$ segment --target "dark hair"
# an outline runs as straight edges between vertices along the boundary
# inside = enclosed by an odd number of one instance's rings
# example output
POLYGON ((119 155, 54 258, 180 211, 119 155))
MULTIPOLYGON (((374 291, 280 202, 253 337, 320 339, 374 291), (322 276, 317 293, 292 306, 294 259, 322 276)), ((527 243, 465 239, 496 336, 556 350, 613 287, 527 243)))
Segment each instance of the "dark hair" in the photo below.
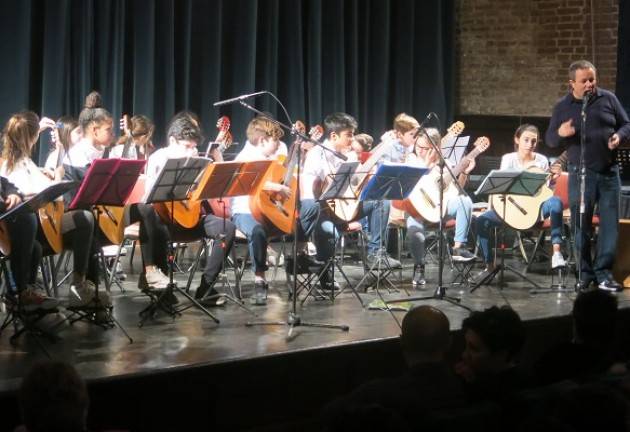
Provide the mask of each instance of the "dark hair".
POLYGON ((86 131, 90 124, 95 123, 99 124, 112 119, 111 115, 103 106, 101 95, 96 91, 92 91, 86 96, 85 101, 84 108, 79 115, 78 121, 83 131, 86 131))
POLYGON ((617 321, 617 312, 618 306, 616 297, 604 291, 598 290, 580 293, 577 297, 574 304, 572 313, 577 336, 585 343, 591 345, 599 346, 608 344, 614 337, 617 321))
POLYGON ((76 119, 70 116, 62 116, 57 120, 58 132, 60 141, 66 153, 70 147, 71 143, 71 134, 74 129, 79 125, 76 119))
POLYGON ((539 130, 535 125, 531 124, 522 124, 516 129, 515 133, 515 137, 518 138, 526 131, 534 133, 540 136, 539 130))
POLYGON ((595 73, 597 72, 595 66, 590 62, 586 60, 577 60, 570 64, 568 71, 569 77, 571 80, 575 80, 576 72, 577 70, 588 69, 592 69, 595 73))
MULTIPOLYGON (((151 119, 143 115, 135 115, 129 119, 128 127, 130 131, 132 138, 139 138, 143 136, 147 136, 151 138, 155 130, 155 126, 151 119)), ((118 144, 123 144, 127 141, 127 137, 123 134, 118 140, 118 144)))
POLYGON ((360 133, 362 134, 355 135, 354 140, 362 147, 363 151, 368 151, 372 148, 373 142, 373 138, 371 135, 364 133, 360 133))
POLYGON ((199 144, 204 140, 202 134, 198 121, 189 113, 179 113, 174 116, 169 125, 167 133, 167 138, 172 137, 177 140, 191 140, 199 144))
POLYGON ((89 399, 86 385, 72 365, 56 361, 36 363, 23 380, 19 394, 19 400, 22 420, 29 432, 52 431, 84 431, 86 427, 86 421, 89 399))
POLYGON ((490 352, 495 353, 506 350, 509 360, 513 359, 520 351, 525 341, 525 329, 519 316, 512 308, 505 306, 501 307, 493 306, 480 312, 478 311, 474 312, 462 322, 462 331, 470 330, 474 331, 481 339, 490 352))
POLYGON ((450 324, 448 319, 444 313, 438 309, 430 306, 425 305, 413 308, 403 317, 402 326, 401 343, 405 352, 412 355, 430 355, 440 353, 444 353, 450 345, 450 324))
POLYGON ((340 112, 336 112, 329 115, 324 119, 324 124, 326 136, 329 137, 332 132, 334 132, 338 134, 345 130, 349 130, 354 131, 357 129, 358 125, 357 121, 353 117, 348 114, 340 112))

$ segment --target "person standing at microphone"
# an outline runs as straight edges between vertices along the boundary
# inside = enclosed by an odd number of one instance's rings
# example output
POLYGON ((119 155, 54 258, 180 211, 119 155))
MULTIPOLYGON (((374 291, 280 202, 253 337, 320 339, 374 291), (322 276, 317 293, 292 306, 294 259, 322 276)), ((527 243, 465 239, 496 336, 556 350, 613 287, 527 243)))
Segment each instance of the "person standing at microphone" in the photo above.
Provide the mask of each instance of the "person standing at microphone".
POLYGON ((570 92, 559 100, 554 107, 547 132, 545 136, 547 144, 551 147, 561 147, 568 151, 569 201, 571 212, 571 223, 574 228, 580 216, 580 180, 581 134, 585 133, 584 162, 585 170, 584 211, 581 223, 576 231, 576 248, 581 260, 580 289, 585 290, 592 283, 596 283, 598 288, 607 291, 622 291, 622 286, 613 279, 612 273, 618 234, 620 181, 618 165, 616 161, 616 148, 630 137, 630 120, 616 96, 610 91, 597 87, 596 69, 593 64, 585 60, 578 60, 569 65, 569 78, 570 92), (590 240, 593 234, 592 217, 597 205, 600 219, 596 258, 592 262, 590 240), (586 116, 585 131, 581 130, 581 118, 583 112, 586 116))

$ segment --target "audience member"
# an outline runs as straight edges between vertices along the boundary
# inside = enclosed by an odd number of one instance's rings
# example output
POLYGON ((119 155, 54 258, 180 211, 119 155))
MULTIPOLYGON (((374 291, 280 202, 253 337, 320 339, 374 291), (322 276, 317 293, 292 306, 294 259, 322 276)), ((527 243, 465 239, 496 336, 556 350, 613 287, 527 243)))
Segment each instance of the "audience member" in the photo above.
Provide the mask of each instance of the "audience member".
POLYGON ((86 422, 89 403, 89 398, 86 385, 73 366, 62 362, 44 362, 34 365, 24 379, 19 394, 19 400, 21 415, 25 430, 29 432, 80 432, 86 430, 86 422))
POLYGON ((481 312, 474 312, 463 321, 462 328, 465 340, 465 347, 462 357, 462 361, 456 365, 456 371, 463 379, 466 384, 466 390, 471 401, 489 400, 501 402, 503 397, 530 385, 531 381, 529 376, 517 362, 517 357, 525 341, 525 330, 519 315, 511 308, 494 306, 481 312))
POLYGON ((535 372, 541 385, 568 379, 582 380, 591 376, 602 374, 608 371, 613 364, 614 358, 613 351, 617 322, 617 299, 610 293, 598 290, 579 293, 574 305, 572 313, 573 325, 573 340, 554 347, 541 357, 535 367, 535 372))
POLYGON ((374 405, 396 413, 414 429, 421 425, 426 418, 426 414, 434 410, 463 406, 465 402, 463 390, 457 378, 444 361, 451 344, 449 320, 443 312, 430 306, 420 306, 409 311, 403 320, 402 326, 401 343, 403 353, 408 369, 401 377, 390 379, 380 379, 364 384, 348 395, 339 399, 328 405, 324 411, 324 422, 335 431, 344 419, 361 409, 374 405))

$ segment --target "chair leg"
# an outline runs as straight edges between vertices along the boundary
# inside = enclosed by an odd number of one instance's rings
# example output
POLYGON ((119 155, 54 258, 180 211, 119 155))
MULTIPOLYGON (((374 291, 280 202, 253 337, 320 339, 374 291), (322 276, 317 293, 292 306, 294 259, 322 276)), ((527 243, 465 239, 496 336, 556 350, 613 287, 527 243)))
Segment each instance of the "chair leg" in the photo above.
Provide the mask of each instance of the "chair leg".
POLYGON ((536 240, 533 251, 525 269, 525 273, 526 273, 530 270, 531 266, 533 263, 537 253, 544 239, 545 230, 541 230, 536 240))

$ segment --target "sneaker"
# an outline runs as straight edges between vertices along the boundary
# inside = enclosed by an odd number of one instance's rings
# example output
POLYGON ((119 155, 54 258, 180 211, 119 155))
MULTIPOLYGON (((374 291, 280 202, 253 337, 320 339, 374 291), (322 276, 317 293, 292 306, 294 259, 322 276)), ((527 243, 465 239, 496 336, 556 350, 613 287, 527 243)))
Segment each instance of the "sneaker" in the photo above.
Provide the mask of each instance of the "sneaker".
POLYGON ((147 289, 163 289, 167 287, 170 281, 168 277, 158 269, 154 268, 154 269, 150 270, 145 273, 145 278, 147 286, 147 289))
POLYGON ((267 304, 267 299, 268 285, 266 281, 255 281, 254 286, 254 295, 250 298, 250 302, 254 305, 263 306, 267 304))
POLYGON ((576 282, 576 288, 579 292, 583 292, 588 291, 591 285, 595 283, 595 280, 594 280, 590 278, 584 278, 581 282, 579 281, 576 282))
POLYGON ((203 298, 199 300, 199 303, 204 306, 213 307, 221 306, 225 305, 226 301, 225 297, 221 294, 215 289, 211 288, 207 295, 203 298))
POLYGON ((461 247, 459 248, 453 248, 452 253, 452 257, 453 261, 466 262, 471 261, 476 259, 476 257, 473 253, 466 249, 466 248, 461 247))
MULTIPOLYGON (((94 301, 96 290, 95 284, 91 280, 87 280, 81 283, 72 285, 71 284, 69 298, 69 307, 80 307, 95 306, 94 301)), ((112 307, 112 302, 109 293, 103 289, 99 289, 98 296, 100 305, 104 307, 112 307)))
POLYGON ((601 290, 612 292, 622 292, 623 290, 623 286, 613 279, 609 278, 602 281, 598 284, 598 288, 601 290))
POLYGON ((558 269, 556 268, 566 267, 566 262, 561 252, 554 252, 552 256, 551 265, 552 269, 558 269))
POLYGON ((332 271, 327 271, 320 275, 319 283, 322 289, 330 291, 340 290, 340 286, 338 282, 334 280, 332 271))
POLYGON ((414 277, 412 281, 412 286, 415 288, 419 288, 423 287, 426 283, 425 274, 425 269, 424 265, 422 265, 417 267, 415 273, 414 277))
POLYGON ((26 289, 21 292, 19 296, 22 307, 27 312, 32 312, 36 310, 54 310, 59 306, 59 302, 57 299, 47 296, 41 288, 30 284, 26 289))
MULTIPOLYGON (((387 254, 382 258, 388 263, 382 262, 381 268, 385 268, 389 265, 389 268, 393 270, 402 268, 401 262, 387 254)), ((373 266, 377 259, 377 255, 367 255, 367 263, 369 269, 373 266)))

